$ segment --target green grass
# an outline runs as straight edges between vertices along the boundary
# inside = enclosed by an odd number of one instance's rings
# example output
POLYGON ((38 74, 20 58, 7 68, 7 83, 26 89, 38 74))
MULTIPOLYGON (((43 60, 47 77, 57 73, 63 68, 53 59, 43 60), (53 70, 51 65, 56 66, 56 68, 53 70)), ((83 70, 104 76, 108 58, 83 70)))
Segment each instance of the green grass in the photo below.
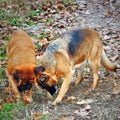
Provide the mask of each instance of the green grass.
POLYGON ((62 0, 63 3, 66 4, 69 2, 75 2, 75 0, 62 0))
POLYGON ((8 23, 12 25, 15 25, 20 27, 22 25, 22 21, 20 17, 18 16, 10 16, 12 17, 8 19, 8 23))
POLYGON ((25 105, 22 101, 21 103, 4 103, 2 107, 2 111, 0 113, 0 120, 13 120, 16 113, 17 115, 19 112, 25 105))
POLYGON ((9 40, 10 39, 10 35, 4 35, 3 38, 5 40, 9 40))
POLYGON ((1 47, 0 50, 0 59, 4 59, 7 58, 7 52, 6 54, 7 45, 5 45, 1 47))
POLYGON ((48 38, 49 36, 49 34, 44 32, 42 33, 41 33, 39 37, 42 38, 48 38))
POLYGON ((50 114, 47 114, 43 115, 43 117, 38 120, 48 120, 50 118, 50 114))
POLYGON ((31 20, 28 20, 24 21, 24 23, 30 26, 33 26, 34 24, 35 23, 31 20))
MULTIPOLYGON (((4 66, 0 66, 0 77, 1 79, 5 79, 6 77, 5 73, 4 75, 5 67, 4 66)), ((2 82, 1 80, 0 83, 2 82)))
POLYGON ((46 21, 46 24, 50 24, 52 20, 53 19, 48 18, 46 21))
POLYGON ((31 10, 29 13, 30 18, 35 17, 33 16, 38 16, 39 14, 44 12, 44 10, 42 10, 41 8, 36 10, 31 10))
POLYGON ((37 49, 39 49, 41 46, 42 45, 36 44, 37 49))
POLYGON ((5 12, 1 10, 0 11, 0 19, 5 18, 7 16, 7 12, 5 12))

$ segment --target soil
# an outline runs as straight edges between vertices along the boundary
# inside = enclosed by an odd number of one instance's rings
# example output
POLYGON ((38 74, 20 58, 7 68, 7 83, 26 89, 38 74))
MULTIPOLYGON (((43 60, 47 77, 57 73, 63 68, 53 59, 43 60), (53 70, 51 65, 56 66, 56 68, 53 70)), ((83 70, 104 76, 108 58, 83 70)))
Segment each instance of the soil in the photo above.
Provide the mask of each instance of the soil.
MULTIPOLYGON (((120 120, 120 70, 117 70, 115 73, 108 71, 102 67, 101 66, 99 73, 99 82, 98 86, 96 90, 92 91, 90 85, 92 81, 92 74, 90 69, 88 68, 85 69, 85 78, 83 82, 77 86, 74 86, 74 80, 71 85, 62 102, 54 106, 53 107, 50 103, 54 100, 56 96, 52 98, 48 98, 45 90, 44 89, 41 94, 36 88, 34 88, 33 93, 33 102, 30 104, 25 106, 18 115, 14 118, 20 120, 24 120, 33 119, 31 114, 40 113, 43 115, 49 115, 48 118, 44 118, 42 119, 49 120, 120 120), (113 81, 117 81, 117 85, 116 87, 113 81), (118 89, 117 90, 115 89, 118 85, 118 89)), ((71 21, 73 22, 70 22, 65 25, 64 23, 65 19, 61 19, 60 21, 61 25, 63 22, 64 26, 64 27, 61 28, 57 27, 52 27, 54 32, 57 28, 57 33, 60 34, 60 31, 64 31, 67 29, 71 28, 72 26, 77 27, 75 26, 83 27, 87 27, 96 29, 100 34, 103 41, 104 48, 108 57, 116 64, 119 66, 120 64, 120 23, 120 18, 119 9, 118 5, 120 4, 119 1, 105 0, 107 1, 101 0, 78 0, 77 3, 80 6, 75 11, 68 15, 72 15, 71 16, 71 21), (69 26, 66 25, 69 24, 69 26)), ((39 34, 38 29, 43 29, 41 28, 43 27, 39 28, 41 23, 33 27, 25 29, 29 33, 39 34)), ((62 86, 60 82, 59 87, 62 86)), ((38 118, 33 118, 36 119, 38 118)), ((69 17, 70 20, 70 16, 69 17)))

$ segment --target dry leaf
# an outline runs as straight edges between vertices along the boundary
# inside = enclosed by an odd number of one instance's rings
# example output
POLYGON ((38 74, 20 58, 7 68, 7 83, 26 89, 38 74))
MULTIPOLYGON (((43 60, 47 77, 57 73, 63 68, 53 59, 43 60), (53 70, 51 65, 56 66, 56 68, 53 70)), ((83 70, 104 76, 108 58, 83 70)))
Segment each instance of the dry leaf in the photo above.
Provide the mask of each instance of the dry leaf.
POLYGON ((90 103, 94 102, 93 101, 93 99, 85 99, 87 100, 82 100, 77 102, 78 105, 82 105, 90 103))
POLYGON ((72 101, 76 100, 76 97, 72 96, 71 96, 69 97, 68 97, 66 101, 68 102, 72 102, 72 101))
POLYGON ((8 97, 10 98, 5 98, 5 102, 10 103, 16 102, 16 98, 12 98, 8 97))
POLYGON ((59 10, 63 10, 64 9, 64 5, 61 3, 60 2, 57 6, 59 10))
POLYGON ((52 35, 47 39, 50 41, 54 40, 55 37, 52 35))
POLYGON ((58 120, 75 120, 73 116, 63 116, 58 120))
POLYGON ((103 39, 106 40, 110 39, 111 37, 107 35, 105 35, 103 39))
POLYGON ((2 109, 3 101, 0 101, 0 111, 2 111, 2 109))
POLYGON ((36 113, 32 114, 32 119, 36 120, 42 118, 43 116, 43 114, 41 113, 36 113))
POLYGON ((114 87, 112 93, 113 95, 120 94, 120 85, 118 85, 114 87))
POLYGON ((79 110, 75 110, 74 113, 83 117, 84 117, 90 114, 91 112, 91 107, 92 106, 88 105, 84 108, 79 110))

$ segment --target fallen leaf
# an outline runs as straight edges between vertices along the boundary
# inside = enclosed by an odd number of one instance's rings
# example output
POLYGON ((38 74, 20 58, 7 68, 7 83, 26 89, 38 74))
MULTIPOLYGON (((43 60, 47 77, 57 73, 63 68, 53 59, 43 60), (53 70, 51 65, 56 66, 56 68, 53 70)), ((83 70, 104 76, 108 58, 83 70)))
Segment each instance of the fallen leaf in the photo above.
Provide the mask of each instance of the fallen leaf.
POLYGON ((58 120, 75 120, 73 116, 63 116, 58 120))
POLYGON ((105 35, 103 39, 106 40, 110 39, 111 37, 107 35, 105 35))
POLYGON ((41 113, 36 113, 32 114, 32 119, 36 120, 42 118, 43 116, 43 114, 41 113))
POLYGON ((120 85, 118 85, 114 87, 112 93, 113 95, 120 94, 120 85))
POLYGON ((0 111, 2 111, 2 109, 3 101, 0 101, 0 111))
POLYGON ((76 97, 72 96, 71 96, 69 97, 68 97, 66 101, 68 102, 72 102, 72 101, 76 100, 76 97))
POLYGON ((54 40, 55 37, 52 35, 47 39, 50 41, 54 40))
POLYGON ((8 97, 10 98, 5 98, 5 102, 10 103, 16 102, 16 98, 12 98, 8 97))
POLYGON ((77 102, 78 105, 82 105, 90 103, 94 102, 93 101, 93 99, 85 99, 87 100, 82 100, 77 102))
POLYGON ((86 115, 87 117, 91 112, 91 107, 92 106, 88 105, 84 108, 79 110, 75 110, 74 113, 83 117, 83 119, 86 115))
POLYGON ((59 10, 63 10, 64 9, 64 5, 61 3, 60 2, 57 6, 59 10))

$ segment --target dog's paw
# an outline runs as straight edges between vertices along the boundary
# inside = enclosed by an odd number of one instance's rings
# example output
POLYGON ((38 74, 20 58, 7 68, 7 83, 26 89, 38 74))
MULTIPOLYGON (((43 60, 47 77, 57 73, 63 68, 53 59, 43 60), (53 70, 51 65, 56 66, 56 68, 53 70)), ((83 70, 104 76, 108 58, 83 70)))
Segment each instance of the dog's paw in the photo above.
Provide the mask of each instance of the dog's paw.
POLYGON ((91 90, 94 91, 97 87, 96 83, 95 86, 93 83, 91 86, 91 90))
POLYGON ((60 103, 61 101, 61 99, 57 98, 50 104, 55 105, 56 105, 60 103))
POLYGON ((33 101, 31 97, 23 97, 23 101, 27 104, 29 104, 33 101))

